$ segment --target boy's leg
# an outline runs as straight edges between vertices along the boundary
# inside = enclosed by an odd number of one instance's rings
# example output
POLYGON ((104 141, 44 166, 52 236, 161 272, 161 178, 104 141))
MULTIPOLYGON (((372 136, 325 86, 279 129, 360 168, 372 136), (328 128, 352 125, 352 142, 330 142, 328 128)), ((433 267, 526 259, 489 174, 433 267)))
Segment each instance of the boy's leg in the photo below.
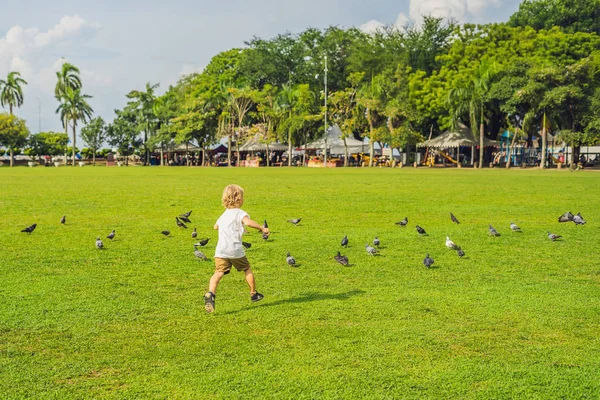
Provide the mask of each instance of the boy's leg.
POLYGON ((213 274, 213 275, 210 280, 209 285, 209 291, 213 293, 214 294, 216 294, 217 287, 220 281, 225 274, 226 273, 218 271, 213 274))
POLYGON ((250 267, 245 271, 245 278, 248 285, 250 289, 250 294, 253 295, 256 293, 255 283, 255 279, 252 271, 250 267))
POLYGON ((215 301, 216 291, 218 284, 221 279, 226 273, 220 271, 216 271, 211 278, 209 284, 209 291, 204 296, 205 309, 209 313, 214 312, 215 306, 215 301))

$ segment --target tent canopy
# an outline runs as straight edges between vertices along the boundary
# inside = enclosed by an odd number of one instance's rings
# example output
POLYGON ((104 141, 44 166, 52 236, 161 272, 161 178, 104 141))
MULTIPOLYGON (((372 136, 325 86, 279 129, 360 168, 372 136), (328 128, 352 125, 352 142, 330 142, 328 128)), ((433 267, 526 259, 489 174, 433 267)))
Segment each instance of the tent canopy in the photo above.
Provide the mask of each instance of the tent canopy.
MULTIPOLYGON (((257 134, 250 138, 240 147, 240 151, 267 151, 267 144, 261 140, 261 134, 257 134)), ((288 146, 277 142, 273 142, 268 145, 269 151, 284 151, 288 149, 288 146)))
MULTIPOLYGON (((331 154, 344 154, 345 152, 344 139, 341 139, 342 133, 338 125, 333 125, 328 130, 326 138, 322 138, 306 145, 306 149, 317 149, 321 150, 325 149, 325 144, 331 154)), ((363 142, 350 137, 345 139, 349 154, 350 153, 361 153, 365 147, 363 142)))
MULTIPOLYGON (((418 147, 443 148, 454 148, 462 146, 479 146, 479 139, 474 138, 469 128, 460 122, 456 130, 449 130, 437 137, 417 144, 418 147)), ((484 147, 489 147, 498 146, 498 142, 484 137, 484 147)))

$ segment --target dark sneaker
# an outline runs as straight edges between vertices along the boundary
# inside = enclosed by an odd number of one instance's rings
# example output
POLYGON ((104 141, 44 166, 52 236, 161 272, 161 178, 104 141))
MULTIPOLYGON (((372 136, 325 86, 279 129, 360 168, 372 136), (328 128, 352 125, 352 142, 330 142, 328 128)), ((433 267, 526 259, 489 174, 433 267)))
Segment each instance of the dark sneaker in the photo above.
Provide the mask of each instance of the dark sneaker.
POLYGON ((257 292, 253 295, 251 295, 251 301, 253 302, 257 302, 263 299, 264 297, 263 295, 257 292))
POLYGON ((212 292, 208 292, 204 295, 205 309, 208 313, 210 313, 214 312, 215 306, 215 296, 212 292))

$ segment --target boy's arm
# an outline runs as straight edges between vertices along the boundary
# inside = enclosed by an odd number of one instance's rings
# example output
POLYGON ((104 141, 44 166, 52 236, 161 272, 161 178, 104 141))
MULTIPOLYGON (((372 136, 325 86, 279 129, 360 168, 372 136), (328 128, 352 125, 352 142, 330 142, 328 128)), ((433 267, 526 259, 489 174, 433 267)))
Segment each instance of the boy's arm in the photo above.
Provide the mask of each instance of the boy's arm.
POLYGON ((246 216, 242 219, 242 223, 246 226, 256 229, 262 232, 267 234, 270 233, 269 228, 265 228, 249 218, 250 217, 246 216))
POLYGON ((218 230, 219 229, 219 225, 217 224, 215 224, 213 228, 215 229, 213 230, 218 230))

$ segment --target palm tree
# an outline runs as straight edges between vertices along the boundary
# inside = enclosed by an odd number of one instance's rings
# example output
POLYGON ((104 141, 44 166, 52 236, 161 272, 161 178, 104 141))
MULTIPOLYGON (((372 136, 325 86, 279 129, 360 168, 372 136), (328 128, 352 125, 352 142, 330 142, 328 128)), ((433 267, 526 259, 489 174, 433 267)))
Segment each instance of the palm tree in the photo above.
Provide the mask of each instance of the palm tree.
POLYGON ((91 96, 83 94, 82 95, 80 90, 76 90, 69 88, 65 90, 65 94, 61 98, 62 102, 55 112, 60 113, 61 120, 68 124, 68 121, 71 121, 71 125, 73 130, 72 165, 75 166, 76 138, 76 129, 78 121, 87 122, 91 117, 93 113, 93 110, 86 100, 91 98, 91 96))
MULTIPOLYGON (((69 89, 74 90, 80 90, 82 87, 82 83, 79 76, 80 72, 79 68, 72 64, 65 62, 62 66, 60 71, 56 71, 57 82, 55 86, 55 97, 59 102, 63 102, 63 97, 69 89)), ((62 123, 65 129, 65 134, 68 134, 68 121, 63 119, 62 123)), ((65 164, 67 160, 66 147, 65 149, 65 164)))
POLYGON ((479 168, 483 168, 484 140, 484 111, 487 95, 495 70, 494 65, 484 58, 477 69, 468 80, 461 85, 450 90, 448 97, 448 103, 453 114, 454 123, 461 115, 468 114, 470 120, 471 130, 475 135, 477 122, 479 120, 479 139, 480 144, 479 161, 479 168))
POLYGON ((149 165, 149 151, 147 143, 150 136, 152 136, 152 125, 155 121, 156 117, 154 110, 154 103, 156 102, 156 98, 154 91, 159 87, 159 83, 153 85, 147 82, 145 91, 140 91, 134 90, 127 94, 127 97, 134 100, 133 104, 138 111, 140 119, 144 125, 144 140, 145 156, 144 165, 149 165))
POLYGON ((20 77, 20 73, 14 71, 9 73, 6 81, 0 79, 0 104, 4 107, 8 104, 10 115, 13 115, 13 107, 20 107, 23 103, 24 98, 21 86, 28 83, 20 77))

